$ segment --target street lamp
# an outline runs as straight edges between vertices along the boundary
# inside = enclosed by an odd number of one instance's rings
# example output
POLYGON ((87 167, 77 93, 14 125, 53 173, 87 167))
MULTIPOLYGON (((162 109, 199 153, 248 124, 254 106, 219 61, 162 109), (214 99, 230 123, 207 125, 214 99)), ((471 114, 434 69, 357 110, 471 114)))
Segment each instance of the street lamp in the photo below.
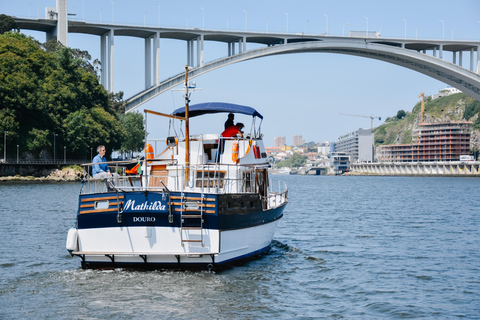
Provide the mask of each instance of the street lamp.
POLYGON ((328 35, 328 15, 324 14, 324 15, 326 18, 326 35, 328 35))
POLYGON ((4 163, 6 163, 6 151, 7 147, 6 142, 6 136, 8 132, 9 131, 4 131, 4 163))
POLYGON ((17 145, 17 165, 19 162, 19 145, 17 145))
POLYGON ((345 36, 344 32, 345 28, 345 26, 348 26, 346 25, 350 26, 350 24, 349 23, 345 23, 343 27, 343 36, 345 36))
POLYGON ((85 22, 85 7, 84 2, 85 4, 84 0, 82 0, 83 8, 83 22, 85 22))
POLYGON ((100 13, 100 23, 102 23, 102 16, 103 8, 101 8, 100 13))
POLYGON ((146 27, 146 16, 148 11, 145 11, 144 18, 144 27, 146 27))
POLYGON ((368 37, 368 17, 364 16, 364 17, 367 21, 366 28, 366 37, 368 37))
POLYGON ((404 39, 406 39, 406 33, 407 25, 407 21, 404 17, 403 19, 405 22, 405 32, 404 39))
POLYGON ((91 146, 91 155, 90 159, 93 159, 93 149, 91 146))
POLYGON ((160 28, 160 5, 157 4, 158 10, 158 25, 160 28))
POLYGON ((305 35, 307 30, 307 25, 309 21, 310 20, 306 20, 305 24, 304 33, 305 35))
POLYGON ((229 29, 229 21, 231 17, 230 15, 229 18, 227 20, 227 32, 229 29))
POLYGON ((55 164, 56 156, 56 139, 55 139, 58 134, 54 133, 54 160, 53 158, 55 164))
POLYGON ((453 40, 453 33, 455 29, 454 27, 451 32, 451 40, 453 40))
POLYGON ((284 12, 284 13, 286 16, 286 32, 288 35, 288 13, 284 12))
POLYGON ((66 146, 64 146, 64 164, 66 164, 66 146))
POLYGON ((245 10, 242 11, 245 13, 245 31, 247 31, 247 11, 245 10))
POLYGON ((188 21, 190 13, 189 15, 188 13, 186 20, 186 29, 188 29, 188 21))
POLYGON ((205 12, 204 8, 201 7, 202 13, 202 30, 204 30, 204 20, 205 12))
POLYGON ((270 17, 267 22, 267 29, 266 33, 268 34, 269 33, 269 29, 268 26, 269 28, 269 23, 271 19, 270 17))
POLYGON ((421 26, 417 26, 419 27, 416 29, 416 39, 418 39, 418 28, 419 30, 421 26))
POLYGON ((443 41, 444 39, 444 31, 445 27, 444 29, 445 23, 445 21, 441 20, 438 21, 442 22, 443 26, 442 39, 443 41))

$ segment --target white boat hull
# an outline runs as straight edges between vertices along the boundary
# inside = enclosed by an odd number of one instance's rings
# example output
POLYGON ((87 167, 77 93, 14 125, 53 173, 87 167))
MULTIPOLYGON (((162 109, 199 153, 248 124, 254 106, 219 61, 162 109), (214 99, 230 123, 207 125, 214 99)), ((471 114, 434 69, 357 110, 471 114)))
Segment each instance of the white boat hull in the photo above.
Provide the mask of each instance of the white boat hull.
MULTIPOLYGON (((180 233, 180 228, 160 227, 138 227, 87 229, 78 230, 78 239, 79 251, 72 253, 82 257, 82 265, 87 268, 121 267, 126 268, 177 268, 181 269, 196 268, 208 269, 226 267, 237 262, 247 260, 268 251, 279 220, 253 227, 224 231, 203 229, 203 244, 196 242, 183 242, 180 233), (103 239, 109 239, 108 243, 103 239)), ((196 235, 183 234, 183 238, 190 236, 198 238, 198 230, 196 235)))

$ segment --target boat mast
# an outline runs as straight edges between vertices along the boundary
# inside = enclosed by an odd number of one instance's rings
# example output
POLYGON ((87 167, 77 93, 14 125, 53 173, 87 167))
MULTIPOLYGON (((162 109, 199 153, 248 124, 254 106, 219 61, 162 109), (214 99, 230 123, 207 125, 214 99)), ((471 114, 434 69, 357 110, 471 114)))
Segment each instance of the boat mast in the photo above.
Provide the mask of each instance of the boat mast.
POLYGON ((189 179, 189 170, 190 160, 189 129, 189 106, 188 85, 188 65, 186 65, 185 68, 185 136, 186 134, 185 143, 185 177, 184 186, 185 188, 187 182, 189 179))

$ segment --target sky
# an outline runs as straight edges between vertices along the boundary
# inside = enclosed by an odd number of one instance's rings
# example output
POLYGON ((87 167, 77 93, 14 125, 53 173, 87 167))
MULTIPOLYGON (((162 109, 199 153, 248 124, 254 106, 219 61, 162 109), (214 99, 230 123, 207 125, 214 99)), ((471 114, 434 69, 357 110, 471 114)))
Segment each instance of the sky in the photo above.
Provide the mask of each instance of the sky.
MULTIPOLYGON (((198 90, 192 93, 191 104, 213 101, 229 102, 253 107, 263 115, 262 130, 266 146, 273 146, 275 136, 285 136, 289 145, 294 135, 302 135, 306 142, 336 141, 339 136, 358 129, 370 127, 370 115, 382 117, 373 121, 374 127, 383 123, 386 118, 396 115, 398 110, 412 111, 422 90, 429 96, 448 86, 444 83, 411 70, 377 60, 339 54, 323 53, 303 53, 265 57, 228 66, 195 78, 198 90), (340 113, 360 115, 367 117, 345 116, 340 113)), ((155 0, 105 0, 68 0, 69 19, 89 22, 185 28, 203 28, 213 30, 243 30, 274 33, 286 33, 288 16, 288 33, 324 34, 339 35, 353 31, 366 31, 368 21, 368 30, 380 32, 382 37, 395 38, 408 38, 429 39, 480 40, 480 0, 443 0, 361 1, 356 0, 330 1, 245 0, 241 1, 211 0, 191 0, 177 1, 155 0)), ((115 82, 114 92, 123 91, 127 99, 144 89, 144 39, 116 36, 114 64, 115 82)), ((186 63, 186 41, 162 39, 160 45, 160 80, 182 72, 186 63)), ((32 19, 45 17, 45 7, 56 7, 56 0, 0 0, 0 13, 32 19)), ((142 114, 144 108, 160 112, 169 113, 184 104, 181 91, 168 91, 138 108, 142 114)), ((198 117, 191 121, 191 133, 221 133, 226 116, 222 115, 198 117)), ((69 33, 69 46, 89 51, 93 59, 100 59, 100 39, 96 36, 69 33)), ((170 134, 168 121, 148 117, 149 138, 163 138, 170 134)), ((227 44, 205 42, 205 62, 227 56, 227 44)), ((21 30, 41 42, 45 42, 45 33, 21 30)), ((235 119, 249 126, 251 119, 238 115, 235 119)), ((464 53, 464 67, 468 67, 470 54, 464 53)), ((247 43, 247 51, 259 46, 247 43)), ((451 55, 444 53, 444 60, 452 61, 451 55)))

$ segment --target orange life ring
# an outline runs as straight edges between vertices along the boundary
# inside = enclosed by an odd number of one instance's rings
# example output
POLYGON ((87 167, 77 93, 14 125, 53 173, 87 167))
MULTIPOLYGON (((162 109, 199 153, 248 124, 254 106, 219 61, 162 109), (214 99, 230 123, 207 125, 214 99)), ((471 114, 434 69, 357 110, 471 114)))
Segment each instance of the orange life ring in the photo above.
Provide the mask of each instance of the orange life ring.
POLYGON ((239 146, 238 142, 234 142, 232 146, 232 160, 235 164, 238 160, 239 152, 239 146))
MULTIPOLYGON (((154 153, 152 145, 149 143, 148 143, 145 148, 146 154, 146 159, 154 159, 154 153)), ((151 163, 151 161, 148 162, 151 163)))

